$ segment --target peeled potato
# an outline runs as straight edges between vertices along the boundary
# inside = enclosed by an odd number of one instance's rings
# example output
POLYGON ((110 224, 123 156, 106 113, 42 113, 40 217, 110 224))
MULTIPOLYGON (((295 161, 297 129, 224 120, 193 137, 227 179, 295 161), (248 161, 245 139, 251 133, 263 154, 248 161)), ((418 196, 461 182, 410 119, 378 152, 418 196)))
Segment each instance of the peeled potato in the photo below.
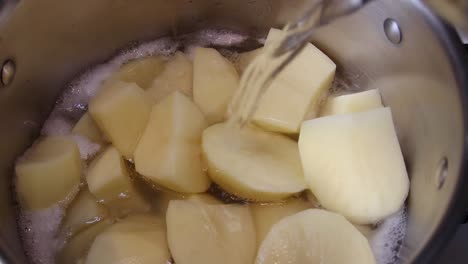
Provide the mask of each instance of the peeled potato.
POLYGON ((216 198, 209 194, 204 193, 187 195, 181 194, 182 193, 163 191, 159 191, 154 197, 152 205, 153 205, 153 211, 165 217, 169 203, 173 200, 186 200, 194 202, 199 202, 205 204, 222 204, 222 202, 216 198))
POLYGON ((198 108, 189 98, 177 91, 153 107, 148 124, 135 151, 134 158, 136 171, 152 181, 165 187, 178 192, 191 193, 197 193, 206 191, 210 185, 210 181, 204 172, 201 160, 201 152, 200 148, 201 134, 206 125, 205 118, 198 108))
POLYGON ((192 63, 182 52, 177 52, 166 64, 161 74, 154 79, 151 85, 146 91, 153 97, 156 102, 158 102, 175 91, 178 91, 182 93, 191 98, 192 96, 193 74, 193 68, 192 63))
POLYGON ((26 209, 31 210, 46 208, 66 199, 73 191, 77 190, 81 177, 81 162, 79 150, 74 140, 68 137, 55 136, 43 138, 35 145, 17 162, 15 167, 16 177, 16 188, 20 204, 26 209))
POLYGON ((307 209, 311 208, 311 204, 303 200, 295 198, 282 202, 278 203, 268 204, 254 203, 250 205, 255 224, 257 237, 257 243, 259 246, 274 224, 278 222, 282 219, 286 217, 307 209))
POLYGON ((253 127, 246 127, 241 130, 232 129, 223 124, 217 124, 208 128, 203 132, 202 149, 204 157, 207 162, 210 178, 228 192, 243 198, 259 201, 268 201, 279 200, 304 190, 307 186, 304 180, 302 171, 297 143, 287 137, 269 132, 253 127))
POLYGON ((193 80, 193 95, 194 101, 200 108, 205 115, 209 124, 220 122, 224 120, 227 108, 236 89, 237 89, 239 82, 239 77, 237 72, 233 65, 217 51, 211 48, 202 48, 200 47, 195 49, 194 59, 193 80))
POLYGON ((248 207, 244 205, 211 205, 198 202, 174 200, 170 202, 166 217, 169 247, 174 259, 177 264, 217 264, 222 263, 229 264, 252 263, 255 255, 255 233, 253 221, 248 207))
POLYGON ((201 194, 194 194, 187 197, 187 200, 193 202, 198 202, 204 204, 216 205, 217 204, 222 204, 222 202, 210 194, 203 193, 201 194))
MULTIPOLYGON (((271 131, 294 134, 299 132, 300 126, 306 114, 316 115, 315 111, 310 113, 310 109, 315 109, 324 93, 330 88, 335 73, 336 65, 322 52, 312 44, 308 43, 302 51, 297 56, 275 79, 259 101, 257 109, 253 116, 253 121, 260 126, 271 131)), ((265 47, 277 40, 285 33, 280 30, 276 29, 271 29, 266 40, 265 47)))
POLYGON ((381 97, 379 91, 375 89, 366 91, 352 94, 344 95, 333 97, 328 99, 324 107, 321 111, 320 115, 325 116, 339 114, 359 112, 363 112, 377 108, 383 107, 381 97))
POLYGON ((89 105, 89 111, 99 127, 121 154, 127 158, 132 158, 134 150, 140 137, 146 126, 151 109, 152 103, 143 90, 133 83, 117 82, 113 82, 108 85, 105 85, 91 101, 89 105))
POLYGON ((86 187, 81 190, 67 209, 65 216, 62 223, 61 230, 61 234, 73 234, 90 225, 102 220, 107 217, 109 213, 106 207, 102 204, 98 203, 95 197, 91 194, 86 185, 86 187))
POLYGON ((145 264, 163 264, 170 263, 170 255, 167 244, 165 226, 162 220, 153 216, 146 215, 142 216, 138 215, 129 217, 120 222, 115 224, 96 237, 92 245, 86 258, 86 264, 96 264, 113 263, 128 264, 132 263, 145 264))
POLYGON ((299 263, 354 264, 374 264, 375 260, 369 244, 366 238, 350 223, 343 217, 337 214, 323 210, 317 209, 309 209, 283 219, 272 227, 259 249, 255 263, 258 264, 280 264, 299 263))
POLYGON ((356 224, 373 224, 398 211, 403 204, 407 196, 409 188, 409 181, 402 155, 389 108, 379 108, 367 112, 329 116, 304 122, 302 126, 299 141, 299 147, 305 178, 314 194, 323 207, 341 214, 356 224))
POLYGON ((239 73, 242 74, 250 63, 262 52, 263 48, 259 48, 251 51, 240 53, 237 59, 235 60, 234 65, 239 73))
POLYGON ((111 222, 110 220, 105 220, 93 224, 83 229, 79 232, 75 234, 68 240, 66 242, 63 248, 59 252, 57 256, 57 264, 68 264, 77 263, 85 257, 95 238, 99 234, 109 226, 110 226, 111 222))
POLYGON ((98 143, 102 143, 106 141, 105 138, 90 115, 87 113, 85 113, 76 124, 72 130, 72 133, 86 137, 91 140, 98 143))
POLYGON ((118 71, 111 76, 110 80, 118 80, 130 83, 136 83, 140 88, 147 89, 151 84, 155 77, 159 75, 164 68, 165 62, 164 58, 161 56, 151 56, 130 61, 122 66, 118 71))
POLYGON ((186 199, 186 195, 179 193, 171 191, 162 190, 158 190, 157 192, 152 195, 152 211, 161 216, 165 219, 166 214, 169 203, 172 200, 181 200, 186 199))
POLYGON ((90 166, 86 178, 90 192, 100 201, 107 205, 115 213, 119 215, 124 215, 130 212, 140 212, 149 210, 149 205, 144 199, 135 187, 130 177, 123 159, 117 150, 112 146, 110 146, 93 161, 90 166))

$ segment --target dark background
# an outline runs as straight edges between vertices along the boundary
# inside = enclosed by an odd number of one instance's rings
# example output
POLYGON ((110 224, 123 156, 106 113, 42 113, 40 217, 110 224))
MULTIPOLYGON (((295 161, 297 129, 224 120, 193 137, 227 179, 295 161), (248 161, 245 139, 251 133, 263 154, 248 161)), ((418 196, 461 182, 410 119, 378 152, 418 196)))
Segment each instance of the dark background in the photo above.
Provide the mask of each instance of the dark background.
MULTIPOLYGON (((461 225, 453 239, 448 243, 447 247, 442 251, 437 259, 436 258, 435 264, 468 264, 468 222, 467 224, 461 225)), ((468 44, 465 44, 465 58, 468 63, 468 44)), ((468 69, 465 70, 468 72, 468 69)), ((468 210, 467 215, 468 217, 468 210)), ((465 176, 468 177, 468 175, 465 176)))

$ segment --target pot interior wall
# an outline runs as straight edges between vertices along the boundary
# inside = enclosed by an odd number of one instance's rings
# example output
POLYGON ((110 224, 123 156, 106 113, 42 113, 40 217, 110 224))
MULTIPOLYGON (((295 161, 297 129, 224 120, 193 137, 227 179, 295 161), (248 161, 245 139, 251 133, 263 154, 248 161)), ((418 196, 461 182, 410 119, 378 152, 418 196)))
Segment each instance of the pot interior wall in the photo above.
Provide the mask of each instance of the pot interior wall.
MULTIPOLYGON (((4 258, 12 262, 23 263, 24 257, 15 223, 14 200, 11 190, 11 180, 15 158, 27 148, 38 134, 40 125, 47 116, 62 88, 75 76, 93 65, 104 61, 132 42, 149 40, 168 34, 176 35, 203 28, 226 28, 258 35, 265 34, 269 27, 281 25, 301 9, 303 0, 178 0, 174 1, 152 0, 127 1, 121 0, 82 1, 60 0, 24 1, 20 2, 0 27, 0 62, 11 58, 16 64, 16 74, 12 84, 0 88, 0 227, 0 245, 4 258)), ((312 41, 331 56, 338 66, 338 73, 346 89, 354 91, 375 88, 381 89, 385 104, 391 106, 411 180, 411 191, 408 203, 408 232, 403 244, 401 259, 408 263, 414 262, 423 250, 429 251, 440 242, 432 238, 451 231, 440 223, 453 227, 453 223, 443 222, 448 213, 452 214, 462 187, 461 169, 464 141, 464 122, 458 85, 445 44, 434 33, 447 34, 440 23, 436 21, 418 1, 404 1, 385 0, 373 2, 357 13, 320 29, 312 41), (403 38, 401 43, 393 44, 387 39, 383 24, 388 17, 394 19, 399 23, 403 38), (449 163, 445 182, 439 190, 438 171, 444 159, 449 163)))

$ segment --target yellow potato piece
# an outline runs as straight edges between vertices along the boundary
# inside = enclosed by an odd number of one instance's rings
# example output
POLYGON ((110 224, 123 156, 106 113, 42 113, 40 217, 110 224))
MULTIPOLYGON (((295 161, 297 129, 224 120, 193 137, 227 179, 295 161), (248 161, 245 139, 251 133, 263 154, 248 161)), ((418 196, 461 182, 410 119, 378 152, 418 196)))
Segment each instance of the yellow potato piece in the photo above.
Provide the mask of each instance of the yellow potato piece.
POLYGON ((319 209, 308 209, 283 219, 274 225, 259 248, 255 264, 282 264, 299 263, 354 264, 374 264, 375 260, 369 244, 366 238, 350 223, 342 216, 334 213, 319 209))
POLYGON ((234 65, 239 73, 240 74, 242 74, 250 63, 260 54, 262 53, 263 48, 259 48, 251 51, 240 53, 236 60, 234 61, 234 65))
POLYGON ((91 101, 89 105, 89 112, 99 127, 121 154, 127 158, 132 158, 134 150, 138 141, 146 126, 151 109, 152 103, 143 90, 133 83, 117 82, 112 82, 111 84, 105 85, 91 101))
POLYGON ((152 202, 153 207, 153 211, 159 215, 163 216, 165 219, 168 206, 170 201, 175 200, 186 200, 194 202, 198 202, 206 204, 222 204, 222 202, 213 196, 209 194, 205 193, 187 195, 180 193, 169 191, 158 191, 156 195, 154 195, 152 202))
POLYGON ((222 204, 222 202, 210 194, 203 193, 201 194, 197 194, 191 195, 187 197, 187 201, 196 202, 198 202, 204 204, 212 204, 210 205, 222 204))
POLYGON ((166 217, 169 247, 176 264, 201 264, 222 263, 229 264, 252 263, 254 259, 256 247, 255 242, 255 233, 254 226, 249 208, 245 205, 214 205, 204 204, 199 202, 174 200, 170 202, 166 217))
MULTIPOLYGON (((334 77, 336 66, 327 56, 312 44, 308 43, 305 47, 290 64, 286 66, 282 72, 277 76, 268 89, 263 95, 260 100, 256 111, 253 116, 253 121, 260 126, 271 131, 294 134, 299 132, 300 126, 307 112, 312 108, 319 103, 322 96, 331 86, 332 81, 334 77)), ((266 46, 280 38, 285 33, 277 29, 271 29, 269 33, 265 44, 266 46)))
POLYGON ((65 235, 74 234, 82 229, 103 219, 107 217, 109 213, 107 208, 102 204, 98 203, 96 198, 90 193, 86 185, 79 193, 72 202, 67 209, 65 216, 62 223, 61 229, 61 233, 65 235))
POLYGON ((119 70, 110 77, 110 81, 122 81, 130 83, 135 83, 141 88, 146 89, 150 87, 153 80, 163 71, 165 63, 164 57, 160 56, 152 56, 133 60, 124 64, 119 70))
POLYGON ((104 231, 107 227, 111 225, 111 220, 104 220, 93 224, 83 229, 79 232, 75 234, 66 242, 64 246, 59 252, 56 259, 58 264, 68 264, 77 263, 85 257, 95 238, 99 234, 104 231))
POLYGON ((250 205, 251 210, 255 224, 257 237, 257 245, 260 245, 274 224, 275 224, 285 217, 289 216, 312 207, 312 204, 306 201, 296 198, 292 198, 294 199, 289 199, 283 202, 270 204, 254 203, 250 205))
POLYGON ((131 216, 105 230, 104 232, 97 236, 92 245, 86 258, 86 264, 103 264, 108 263, 131 264, 135 263, 142 264, 163 264, 170 263, 170 255, 167 244, 165 226, 162 220, 156 217, 147 215, 143 216, 131 216))
POLYGON ((166 214, 169 203, 172 200, 182 200, 187 198, 187 196, 181 193, 179 193, 172 191, 162 190, 158 190, 152 197, 152 211, 156 213, 157 215, 161 216, 165 219, 166 214))
POLYGON ((208 128, 203 132, 202 147, 203 154, 208 166, 209 177, 226 191, 237 196, 258 201, 272 201, 282 199, 302 191, 307 188, 302 171, 297 143, 287 137, 252 127, 244 127, 241 131, 228 128, 224 123, 214 125, 208 128))
POLYGON ((205 118, 198 108, 189 98, 177 91, 153 107, 148 124, 135 151, 135 165, 136 171, 152 181, 165 187, 178 192, 191 193, 196 193, 203 192, 208 189, 210 185, 210 181, 208 177, 204 172, 201 160, 201 153, 200 144, 202 131, 206 126, 205 118))
POLYGON ((86 178, 90 192, 101 202, 102 202, 112 210, 112 212, 118 215, 124 215, 133 212, 143 212, 149 210, 150 206, 145 200, 135 187, 133 183, 123 159, 117 150, 113 146, 109 146, 106 150, 93 160, 88 170, 86 178))
POLYGON ((159 76, 156 77, 147 91, 154 99, 157 103, 173 92, 178 91, 182 93, 191 98, 192 97, 193 75, 193 66, 191 61, 187 57, 187 56, 180 52, 176 52, 174 56, 167 62, 164 69, 159 76))
POLYGON ((81 179, 81 162, 79 150, 75 142, 72 138, 66 137, 55 136, 53 137, 46 137, 42 139, 35 145, 17 162, 15 167, 16 177, 16 188, 20 204, 27 210, 44 209, 66 199, 71 193, 77 189, 81 179))
POLYGON ((393 123, 390 108, 378 108, 366 112, 329 116, 315 119, 304 122, 302 126, 299 141, 299 147, 305 178, 314 194, 323 207, 341 214, 355 224, 373 224, 398 211, 403 204, 407 196, 409 188, 409 182, 403 158, 393 123))
POLYGON ((193 68, 193 97, 194 101, 205 115, 209 124, 217 123, 223 121, 225 117, 227 108, 239 83, 239 76, 234 66, 216 50, 211 48, 202 48, 200 47, 195 49, 193 68))
POLYGON ((344 95, 333 97, 328 99, 324 107, 320 112, 320 116, 326 116, 330 115, 350 113, 359 112, 363 112, 377 108, 383 107, 381 97, 379 91, 375 89, 366 91, 352 94, 344 95))
POLYGON ((72 133, 75 134, 79 135, 84 136, 93 141, 98 143, 102 143, 106 141, 104 136, 92 118, 88 113, 85 113, 76 124, 72 130, 72 133))

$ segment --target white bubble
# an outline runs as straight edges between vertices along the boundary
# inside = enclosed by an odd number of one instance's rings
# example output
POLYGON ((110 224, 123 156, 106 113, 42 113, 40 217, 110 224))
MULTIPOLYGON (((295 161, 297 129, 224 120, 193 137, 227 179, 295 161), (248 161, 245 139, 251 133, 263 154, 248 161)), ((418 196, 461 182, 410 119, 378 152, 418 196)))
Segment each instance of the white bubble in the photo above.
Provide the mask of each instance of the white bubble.
POLYGON ((378 264, 390 264, 395 263, 398 259, 398 253, 402 242, 405 236, 406 230, 406 224, 407 218, 405 209, 402 210, 391 216, 385 219, 372 233, 369 238, 369 241, 373 252, 378 264))

